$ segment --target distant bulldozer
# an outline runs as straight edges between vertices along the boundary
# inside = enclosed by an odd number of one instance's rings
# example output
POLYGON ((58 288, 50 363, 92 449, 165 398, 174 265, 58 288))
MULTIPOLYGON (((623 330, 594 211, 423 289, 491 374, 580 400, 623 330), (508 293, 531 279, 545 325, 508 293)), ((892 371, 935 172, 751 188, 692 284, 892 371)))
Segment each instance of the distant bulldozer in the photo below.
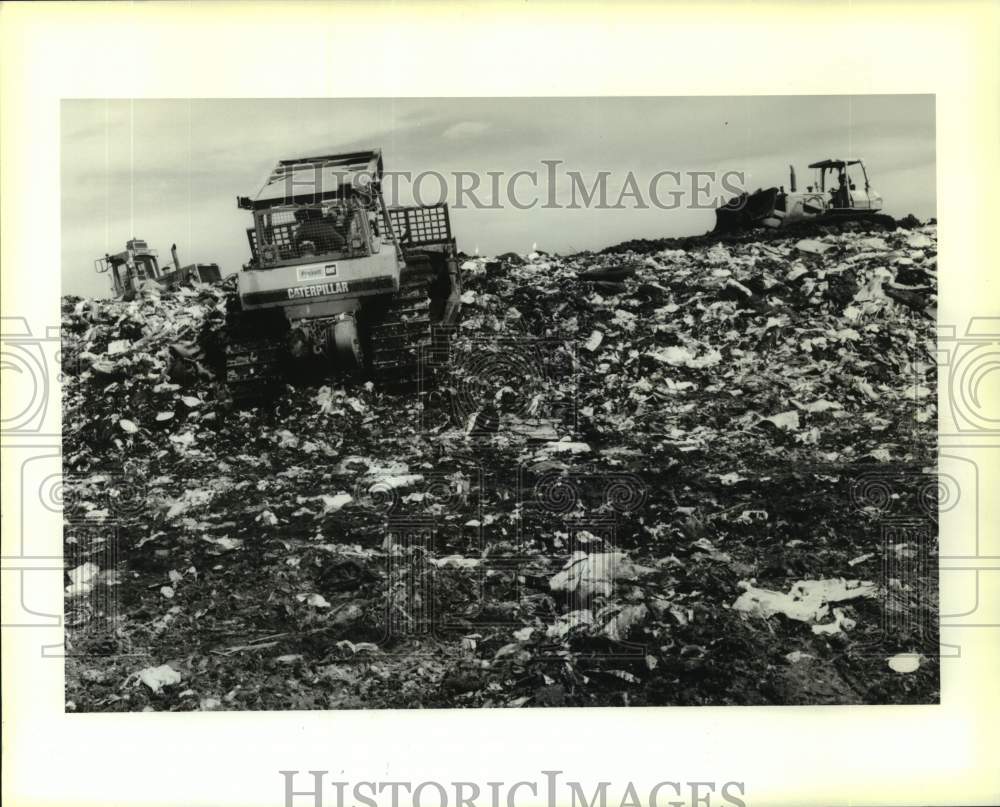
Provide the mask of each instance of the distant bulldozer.
POLYGON ((889 222, 891 218, 880 214, 883 204, 882 197, 872 188, 862 160, 827 159, 808 165, 816 171, 816 180, 803 191, 797 191, 795 168, 790 166, 790 182, 788 191, 782 186, 759 190, 751 194, 743 193, 716 210, 716 224, 714 232, 722 233, 762 226, 776 228, 797 222, 868 219, 889 222))
POLYGON ((171 247, 173 268, 166 270, 159 265, 157 250, 150 249, 146 241, 133 238, 127 242, 125 251, 114 254, 107 254, 95 261, 95 268, 98 273, 110 275, 112 296, 130 301, 145 284, 153 284, 168 288, 193 282, 212 282, 221 279, 220 267, 214 263, 200 263, 181 266, 178 258, 176 244, 171 247))

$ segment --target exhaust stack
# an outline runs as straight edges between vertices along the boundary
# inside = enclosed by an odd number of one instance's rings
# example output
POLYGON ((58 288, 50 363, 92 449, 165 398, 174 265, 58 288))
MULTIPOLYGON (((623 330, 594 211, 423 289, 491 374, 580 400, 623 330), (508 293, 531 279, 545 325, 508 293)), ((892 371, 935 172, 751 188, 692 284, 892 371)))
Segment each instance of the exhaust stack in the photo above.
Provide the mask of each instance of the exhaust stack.
POLYGON ((172 244, 171 249, 171 253, 172 259, 175 269, 179 271, 181 269, 178 257, 176 244, 172 244))
POLYGON ((794 166, 790 165, 789 167, 790 173, 790 192, 796 192, 796 178, 794 166))

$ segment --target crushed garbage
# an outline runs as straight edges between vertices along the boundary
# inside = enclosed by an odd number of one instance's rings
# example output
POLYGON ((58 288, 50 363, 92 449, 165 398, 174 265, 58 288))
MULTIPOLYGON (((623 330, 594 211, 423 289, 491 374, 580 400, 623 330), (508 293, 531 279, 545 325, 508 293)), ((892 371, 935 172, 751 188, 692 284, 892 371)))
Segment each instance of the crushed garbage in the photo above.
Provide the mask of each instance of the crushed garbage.
POLYGON ((172 686, 178 684, 182 679, 181 674, 168 665, 165 664, 154 667, 149 667, 142 670, 137 673, 137 677, 140 682, 144 684, 155 694, 159 693, 164 687, 172 686))
POLYGON ((741 582, 739 586, 745 590, 733 604, 733 609, 739 612, 763 618, 781 613, 793 620, 815 623, 812 630, 817 633, 836 632, 853 626, 853 621, 845 617, 840 609, 831 608, 832 604, 848 601, 858 597, 875 597, 877 593, 875 583, 837 579, 833 580, 808 580, 795 583, 787 594, 757 587, 747 582, 741 582), (831 624, 824 621, 832 613, 835 619, 831 624))
MULTIPOLYGON (((129 638, 157 659, 171 659, 193 694, 184 696, 150 673, 146 689, 118 687, 130 673, 109 655, 103 684, 84 681, 68 660, 68 693, 79 709, 142 709, 156 692, 157 708, 208 709, 540 704, 557 685, 567 705, 639 704, 812 702, 804 683, 784 678, 789 656, 827 665, 835 646, 855 697, 922 703, 937 697, 937 666, 931 651, 914 674, 897 677, 885 662, 901 647, 934 646, 934 631, 890 641, 882 632, 883 587, 847 582, 878 573, 883 513, 920 514, 925 469, 935 465, 937 234, 933 223, 872 232, 849 224, 712 241, 632 242, 597 253, 465 258, 464 314, 432 392, 400 395, 336 374, 316 384, 292 377, 272 410, 232 408, 221 368, 228 281, 173 289, 145 288, 131 302, 64 298, 62 334, 66 547, 74 562, 66 601, 85 614, 85 598, 113 585, 123 609, 110 640, 74 626, 68 635, 76 648, 129 638), (332 680, 323 671, 354 658, 361 646, 367 673, 332 680), (124 574, 105 574, 113 557, 124 574), (614 675, 599 659, 615 657, 614 675)), ((936 598, 936 575, 907 579, 901 609, 917 595, 936 598)))
POLYGON ((551 579, 549 584, 552 591, 562 591, 574 593, 587 597, 598 595, 606 597, 611 595, 616 580, 634 580, 642 574, 651 571, 635 564, 622 552, 600 553, 589 553, 578 551, 570 558, 563 569, 551 579))
POLYGON ((887 661, 889 668, 895 672, 901 674, 909 674, 917 671, 921 664, 921 656, 911 653, 901 653, 890 657, 887 661))

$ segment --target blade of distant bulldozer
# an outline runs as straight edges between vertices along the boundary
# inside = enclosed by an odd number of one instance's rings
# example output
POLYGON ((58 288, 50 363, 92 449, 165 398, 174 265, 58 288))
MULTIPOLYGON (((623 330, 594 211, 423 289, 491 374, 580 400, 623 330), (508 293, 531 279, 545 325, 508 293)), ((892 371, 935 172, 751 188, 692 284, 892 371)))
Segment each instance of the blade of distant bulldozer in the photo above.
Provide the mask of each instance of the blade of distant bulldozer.
POLYGON ((778 192, 777 187, 757 191, 752 194, 744 193, 732 199, 725 205, 716 209, 716 225, 713 232, 728 232, 748 228, 773 215, 778 192))

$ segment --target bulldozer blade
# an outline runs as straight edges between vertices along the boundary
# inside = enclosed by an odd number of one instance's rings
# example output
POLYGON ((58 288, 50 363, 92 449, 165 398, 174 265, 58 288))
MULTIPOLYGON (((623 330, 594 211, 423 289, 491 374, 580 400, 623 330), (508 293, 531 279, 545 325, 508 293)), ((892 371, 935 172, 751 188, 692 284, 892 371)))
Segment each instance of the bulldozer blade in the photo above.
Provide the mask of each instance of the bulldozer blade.
POLYGON ((752 194, 743 193, 732 199, 725 205, 716 209, 716 224, 713 232, 720 233, 736 231, 750 228, 763 221, 774 217, 776 203, 778 192, 777 187, 757 191, 752 194))

